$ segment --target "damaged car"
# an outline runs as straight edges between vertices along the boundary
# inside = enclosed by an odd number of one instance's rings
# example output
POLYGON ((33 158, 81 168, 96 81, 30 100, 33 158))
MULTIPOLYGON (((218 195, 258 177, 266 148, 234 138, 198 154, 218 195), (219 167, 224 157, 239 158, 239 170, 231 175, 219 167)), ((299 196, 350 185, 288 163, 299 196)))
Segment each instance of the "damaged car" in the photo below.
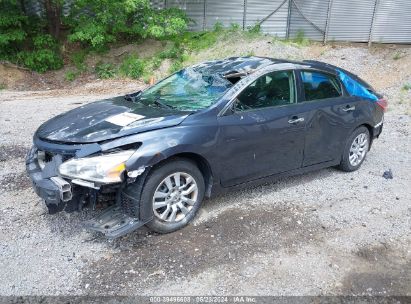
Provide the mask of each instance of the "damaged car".
POLYGON ((180 229, 193 220, 204 199, 229 190, 336 165, 343 171, 355 171, 361 166, 374 140, 381 134, 387 101, 368 84, 355 75, 341 68, 315 61, 298 62, 250 56, 205 62, 183 69, 142 91, 90 103, 57 116, 40 126, 33 137, 33 145, 26 159, 26 166, 35 191, 45 202, 50 213, 80 211, 84 208, 95 208, 102 201, 110 202, 97 216, 85 223, 87 228, 113 238, 121 236, 145 225, 155 232, 167 233, 180 229))

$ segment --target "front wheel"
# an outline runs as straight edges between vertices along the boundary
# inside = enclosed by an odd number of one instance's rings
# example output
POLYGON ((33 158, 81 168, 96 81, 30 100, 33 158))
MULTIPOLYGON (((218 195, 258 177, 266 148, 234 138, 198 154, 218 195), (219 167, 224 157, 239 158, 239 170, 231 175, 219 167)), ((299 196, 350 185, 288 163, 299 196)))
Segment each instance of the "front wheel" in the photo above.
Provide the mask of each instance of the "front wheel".
POLYGON ((195 216, 201 205, 204 195, 205 190, 204 179, 196 164, 188 160, 181 159, 177 159, 165 163, 153 169, 146 181, 142 194, 142 203, 141 210, 143 214, 153 213, 153 220, 147 224, 150 229, 159 233, 167 233, 175 231, 187 225, 195 216))
POLYGON ((342 160, 340 165, 340 169, 347 172, 355 171, 360 167, 364 160, 369 149, 370 143, 370 134, 367 128, 362 126, 353 131, 353 132, 347 141, 343 153, 342 160))

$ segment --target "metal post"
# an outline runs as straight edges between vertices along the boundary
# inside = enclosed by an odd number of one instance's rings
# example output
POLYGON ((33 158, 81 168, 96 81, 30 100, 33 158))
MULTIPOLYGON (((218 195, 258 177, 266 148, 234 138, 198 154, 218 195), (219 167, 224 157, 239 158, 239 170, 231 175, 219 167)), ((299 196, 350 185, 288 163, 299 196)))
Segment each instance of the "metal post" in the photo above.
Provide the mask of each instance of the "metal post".
POLYGON ((290 34, 291 15, 291 12, 293 0, 289 0, 288 3, 288 11, 287 20, 286 35, 286 39, 288 39, 290 34))
POLYGON ((206 29, 206 9, 207 7, 206 0, 203 0, 203 5, 204 3, 203 8, 203 31, 207 30, 206 29))
POLYGON ((330 20, 332 5, 333 0, 329 0, 327 14, 326 25, 324 35, 323 43, 325 44, 327 43, 329 28, 330 20))
POLYGON ((243 17, 243 29, 244 31, 246 27, 247 17, 247 0, 244 0, 244 4, 243 17))
POLYGON ((370 29, 369 37, 368 41, 368 45, 370 48, 372 44, 374 24, 379 3, 379 0, 375 0, 374 8, 373 13, 370 29))

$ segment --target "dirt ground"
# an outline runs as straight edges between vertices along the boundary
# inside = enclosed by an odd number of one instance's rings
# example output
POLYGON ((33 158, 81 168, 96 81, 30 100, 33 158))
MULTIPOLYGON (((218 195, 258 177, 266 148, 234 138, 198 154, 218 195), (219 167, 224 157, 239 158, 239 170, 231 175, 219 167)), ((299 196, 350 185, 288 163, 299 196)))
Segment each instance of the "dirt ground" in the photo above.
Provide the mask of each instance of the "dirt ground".
MULTIPOLYGON (((369 49, 362 46, 312 46, 300 49, 293 46, 286 46, 271 57, 290 54, 295 57, 315 58, 341 66, 360 75, 388 97, 390 108, 385 117, 384 130, 380 138, 376 140, 361 169, 352 173, 345 173, 332 168, 284 179, 277 182, 224 195, 205 202, 194 223, 180 231, 166 235, 153 234, 144 228, 130 235, 111 241, 83 230, 82 221, 93 216, 94 212, 48 215, 44 204, 35 194, 25 173, 24 157, 31 144, 32 135, 41 123, 62 112, 91 101, 133 91, 143 86, 141 82, 126 80, 97 80, 79 85, 47 90, 35 90, 26 83, 23 90, 0 90, 0 295, 406 295, 411 296, 411 117, 410 106, 411 92, 402 87, 411 81, 411 49, 388 47, 377 49, 369 49), (382 174, 391 168, 394 179, 385 179, 382 174)), ((22 82, 29 76, 8 71, 11 81, 22 82)), ((258 56, 274 50, 249 45, 258 56)))

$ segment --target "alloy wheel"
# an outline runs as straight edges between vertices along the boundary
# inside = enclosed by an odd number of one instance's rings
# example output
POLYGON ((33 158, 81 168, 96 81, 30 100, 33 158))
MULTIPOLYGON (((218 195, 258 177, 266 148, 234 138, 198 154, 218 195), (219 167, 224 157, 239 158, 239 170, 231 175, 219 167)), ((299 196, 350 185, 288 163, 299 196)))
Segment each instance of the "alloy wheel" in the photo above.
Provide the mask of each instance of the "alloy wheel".
POLYGON ((351 145, 349 153, 349 160, 351 165, 355 167, 356 166, 360 164, 364 158, 368 150, 369 146, 369 142, 368 137, 366 133, 361 133, 356 137, 351 145))
POLYGON ((154 192, 153 201, 153 210, 156 217, 163 221, 172 223, 174 222, 178 222, 184 219, 193 208, 194 204, 197 202, 198 194, 198 187, 196 181, 190 174, 183 172, 175 172, 162 180, 154 192))

